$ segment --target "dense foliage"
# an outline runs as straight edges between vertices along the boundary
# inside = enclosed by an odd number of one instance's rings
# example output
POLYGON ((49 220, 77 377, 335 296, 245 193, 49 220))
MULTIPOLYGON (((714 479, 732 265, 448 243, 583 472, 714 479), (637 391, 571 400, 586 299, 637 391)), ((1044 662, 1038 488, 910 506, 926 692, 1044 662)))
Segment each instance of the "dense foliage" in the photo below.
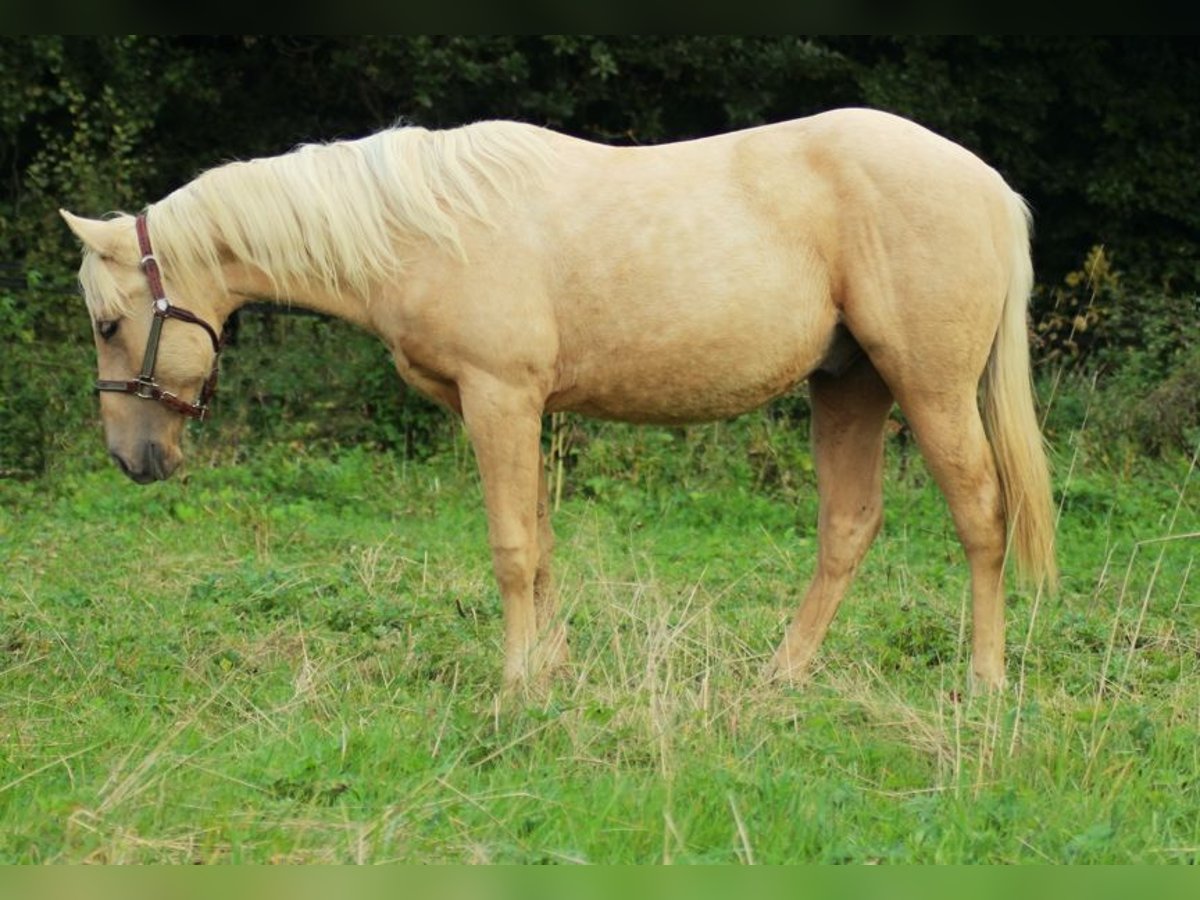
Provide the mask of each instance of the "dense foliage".
MULTIPOLYGON (((1131 384, 1149 393, 1183 380, 1159 399, 1188 398, 1200 366, 1193 351, 1200 272, 1200 191, 1191 154, 1200 143, 1200 55, 1193 38, 416 37, 164 36, 83 37, 43 36, 0 38, 0 284, 0 474, 38 471, 93 415, 85 388, 91 373, 88 325, 73 297, 76 247, 54 212, 62 205, 88 215, 140 207, 223 160, 283 152, 299 142, 358 136, 402 119, 438 128, 486 117, 514 117, 604 141, 646 143, 706 134, 858 103, 905 114, 959 141, 992 162, 1031 202, 1037 218, 1036 255, 1042 287, 1036 299, 1044 355, 1087 373, 1111 377, 1137 363, 1131 384), (1108 281, 1089 282, 1084 260, 1103 246, 1108 281), (1076 341, 1077 322, 1090 329, 1087 348, 1076 341)), ((270 338, 272 366, 239 377, 237 349, 227 364, 226 421, 291 423, 293 439, 319 431, 415 452, 427 446, 431 419, 423 400, 399 392, 383 350, 335 324, 266 319, 243 324, 243 347, 270 338), (337 342, 352 364, 334 385, 316 384, 308 360, 337 342), (328 404, 319 421, 308 412, 318 400, 328 404)), ((1174 404, 1181 433, 1159 436, 1154 450, 1190 439, 1196 418, 1174 404)))

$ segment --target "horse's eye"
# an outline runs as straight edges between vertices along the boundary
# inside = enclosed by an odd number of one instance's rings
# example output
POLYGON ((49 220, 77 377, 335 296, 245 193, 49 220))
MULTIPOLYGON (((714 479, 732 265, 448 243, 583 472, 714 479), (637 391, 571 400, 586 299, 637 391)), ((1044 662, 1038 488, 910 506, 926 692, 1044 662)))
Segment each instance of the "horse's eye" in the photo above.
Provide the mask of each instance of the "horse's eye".
POLYGON ((97 323, 97 330, 101 338, 105 340, 109 340, 117 333, 119 326, 119 320, 106 320, 97 323))

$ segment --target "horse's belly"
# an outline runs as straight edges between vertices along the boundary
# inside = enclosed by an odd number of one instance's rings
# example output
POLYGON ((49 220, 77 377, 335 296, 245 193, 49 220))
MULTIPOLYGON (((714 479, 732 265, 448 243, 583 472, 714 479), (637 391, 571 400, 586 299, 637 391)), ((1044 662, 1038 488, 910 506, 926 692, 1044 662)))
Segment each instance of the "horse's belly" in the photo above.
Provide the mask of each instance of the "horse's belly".
POLYGON ((569 410, 596 417, 626 421, 671 424, 707 421, 731 417, 753 409, 788 391, 818 367, 828 341, 827 335, 816 333, 794 334, 785 328, 774 334, 763 334, 740 340, 733 333, 701 341, 662 342, 650 335, 567 364, 562 388, 548 399, 549 410, 569 410))

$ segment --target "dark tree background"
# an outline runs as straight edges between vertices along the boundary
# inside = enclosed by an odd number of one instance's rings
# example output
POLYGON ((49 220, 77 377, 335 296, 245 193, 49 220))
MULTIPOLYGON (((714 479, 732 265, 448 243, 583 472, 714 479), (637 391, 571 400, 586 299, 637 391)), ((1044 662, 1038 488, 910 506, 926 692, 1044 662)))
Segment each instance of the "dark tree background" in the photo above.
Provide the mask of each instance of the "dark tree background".
MULTIPOLYGON (((483 118, 516 118, 611 143, 648 143, 704 135, 854 104, 900 112, 963 144, 997 167, 1035 208, 1038 285, 1034 308, 1040 360, 1121 381, 1129 391, 1188 390, 1200 369, 1196 353, 1200 264, 1200 187, 1195 156, 1200 144, 1200 40, 1188 37, 544 37, 40 36, 0 38, 0 333, 0 474, 40 472, 95 416, 87 390, 93 367, 89 331, 73 283, 79 252, 55 213, 60 205, 93 217, 114 209, 137 210, 212 166, 232 159, 284 152, 299 143, 360 136, 399 121, 444 128, 483 118)), ((419 454, 437 439, 426 404, 400 390, 383 350, 333 324, 268 316, 242 322, 242 344, 227 363, 223 428, 246 433, 305 435, 394 446, 419 454), (338 342, 339 373, 314 373, 309 360, 338 342), (236 356, 252 357, 251 345, 272 347, 270 365, 240 372, 236 356)), ((1197 425, 1185 403, 1180 441, 1197 425)))

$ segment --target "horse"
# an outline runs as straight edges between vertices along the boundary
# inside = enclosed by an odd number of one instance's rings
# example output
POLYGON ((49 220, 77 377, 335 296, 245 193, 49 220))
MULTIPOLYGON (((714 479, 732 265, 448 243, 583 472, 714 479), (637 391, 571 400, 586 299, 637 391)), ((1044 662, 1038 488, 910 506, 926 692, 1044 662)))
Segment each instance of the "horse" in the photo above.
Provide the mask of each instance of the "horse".
POLYGON ((1028 206, 995 170, 965 148, 907 119, 870 109, 843 109, 709 137, 650 146, 609 146, 515 121, 484 121, 442 131, 399 125, 356 140, 301 145, 285 154, 215 166, 135 216, 87 219, 59 210, 84 248, 79 277, 94 327, 106 444, 117 465, 137 483, 167 478, 180 463, 183 422, 207 415, 223 322, 249 300, 293 304, 356 323, 387 344, 401 378, 462 418, 481 476, 494 574, 503 604, 503 687, 527 688, 570 658, 549 568, 553 544, 541 443, 542 415, 557 411, 638 423, 684 424, 728 418, 760 406, 807 380, 819 510, 815 573, 764 674, 787 683, 803 682, 850 582, 881 526, 884 432, 892 406, 898 404, 947 503, 969 567, 972 603, 971 686, 990 691, 1004 686, 1004 572, 1010 551, 1026 583, 1052 589, 1057 575, 1049 471, 1032 390, 1026 311, 1033 280, 1028 206))

